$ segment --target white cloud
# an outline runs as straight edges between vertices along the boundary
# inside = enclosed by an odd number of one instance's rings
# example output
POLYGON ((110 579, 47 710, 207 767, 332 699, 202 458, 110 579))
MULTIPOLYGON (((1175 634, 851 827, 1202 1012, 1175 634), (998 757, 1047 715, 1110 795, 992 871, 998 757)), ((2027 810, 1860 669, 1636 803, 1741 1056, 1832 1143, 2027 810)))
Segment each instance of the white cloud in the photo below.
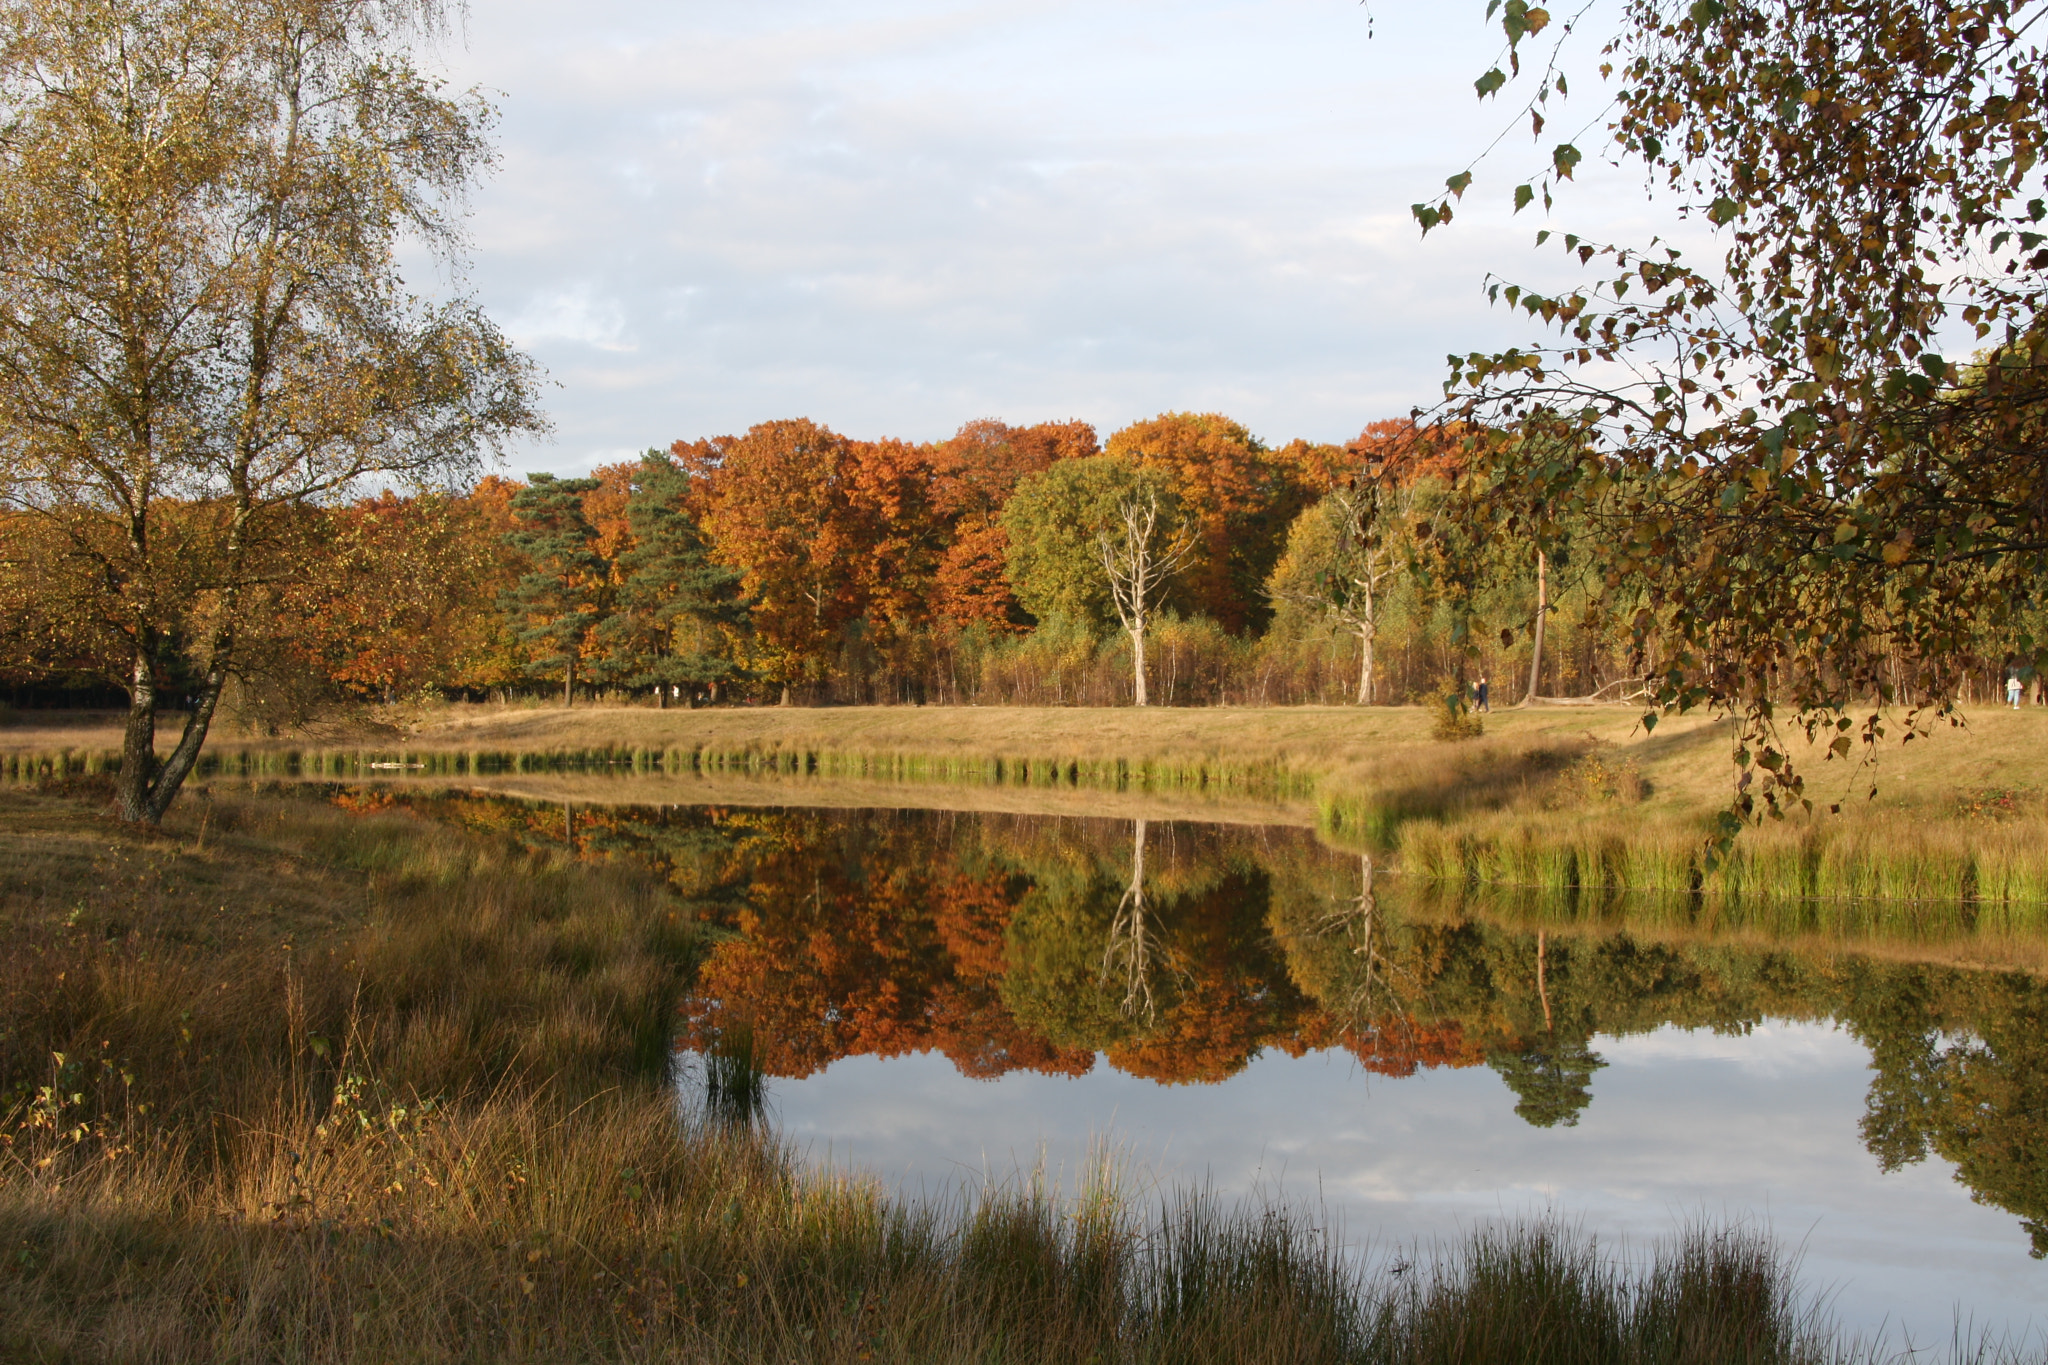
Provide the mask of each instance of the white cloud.
POLYGON ((581 285, 533 296, 521 310, 504 321, 507 333, 521 346, 538 347, 553 343, 568 343, 608 352, 631 352, 637 348, 623 338, 626 326, 625 313, 616 299, 598 297, 592 286, 581 285))
MULTIPOLYGON (((1379 36, 1367 41, 1364 10, 1346 0, 1276 0, 1257 6, 1197 0, 875 0, 862 4, 607 1, 573 8, 531 0, 477 0, 464 45, 443 54, 457 80, 503 90, 502 171, 475 197, 475 289, 556 378, 557 445, 534 458, 578 468, 599 453, 804 414, 857 434, 937 438, 971 417, 1087 417, 1105 430, 1167 408, 1224 408, 1270 439, 1341 437, 1438 395, 1444 353, 1530 340, 1530 328, 1485 305, 1479 286, 1487 268, 1555 273, 1528 253, 1536 221, 1505 215, 1506 170, 1474 192, 1452 230, 1421 241, 1406 211, 1494 136, 1506 111, 1476 106, 1469 81, 1494 53, 1480 6, 1376 3, 1379 36)), ((1650 222, 1621 176, 1604 183, 1590 162, 1569 203, 1614 237, 1650 222)), ((1504 144, 1509 169, 1535 154, 1524 139, 1504 144)))

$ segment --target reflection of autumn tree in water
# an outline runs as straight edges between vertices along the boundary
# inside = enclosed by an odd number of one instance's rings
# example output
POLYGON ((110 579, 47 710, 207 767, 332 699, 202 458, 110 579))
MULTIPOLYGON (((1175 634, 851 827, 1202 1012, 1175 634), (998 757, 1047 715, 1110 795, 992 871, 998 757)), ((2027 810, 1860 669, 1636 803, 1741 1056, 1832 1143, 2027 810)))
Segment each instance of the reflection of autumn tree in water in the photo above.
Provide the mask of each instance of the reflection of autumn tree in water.
POLYGON ((1486 1061, 1518 1097, 1514 1113, 1535 1127, 1576 1126, 1580 1112, 1591 1102, 1592 1073, 1607 1064, 1584 1039, 1547 1036, 1525 1042, 1521 1048, 1499 1048, 1488 1051, 1486 1061))
POLYGON ((1034 881, 1011 924, 1004 996, 1016 1016, 1066 1046, 1105 1053, 1112 1066, 1163 1082, 1219 1081, 1241 1069, 1264 1047, 1297 1053, 1321 1040, 1320 1015, 1289 978, 1277 944, 1264 928, 1269 882, 1263 867, 1241 847, 1246 836, 1136 822, 1129 853, 1120 858, 1106 839, 1092 842, 1077 827, 1066 848, 1022 850, 1018 860, 1034 881))
POLYGON ((1423 1068, 1474 1066, 1484 1060, 1484 1050, 1458 1019, 1434 1018, 1428 999, 1429 984, 1442 968, 1441 936, 1417 933, 1404 916, 1384 905, 1370 854, 1340 863, 1280 862, 1275 868, 1268 928, 1283 952, 1291 981, 1323 1007, 1314 1032, 1350 1052, 1367 1072, 1394 1077, 1410 1076, 1423 1068))
POLYGON ((1155 916, 1164 929, 1165 969, 1171 980, 1171 999, 1154 1026, 1108 1049, 1110 1062, 1131 1074, 1169 1082, 1215 1082, 1239 1071, 1263 1048, 1274 1048, 1296 1055, 1325 1041, 1319 1010, 1293 985, 1275 941, 1265 928, 1269 881, 1263 868, 1242 856, 1231 858, 1215 878, 1176 897, 1162 894, 1155 899, 1155 916))
POLYGON ((752 857, 746 899, 729 926, 738 933, 711 949, 686 1008, 686 1043, 718 1027, 729 1012, 744 1011, 764 1049, 764 1065, 774 1075, 806 1075, 846 1055, 942 1050, 971 1075, 993 1075, 1018 1066, 1061 1072, 1085 1069, 1089 1059, 1068 1054, 1017 1027, 999 1002, 988 946, 1022 889, 1002 867, 964 867, 940 833, 938 817, 905 812, 840 816, 821 812, 782 812, 772 816, 774 837, 761 839, 752 857))
POLYGON ((1140 1018, 1147 1028, 1156 1022, 1156 1003, 1153 984, 1153 937, 1145 881, 1144 855, 1149 822, 1141 818, 1133 823, 1131 873, 1111 926, 1108 944, 1104 951, 1101 978, 1105 984, 1118 979, 1124 991, 1120 1009, 1127 1017, 1140 1018))
POLYGON ((1581 1010, 1560 1035, 1549 991, 1549 960, 1547 935, 1539 930, 1535 940, 1534 978, 1543 1020, 1542 1032, 1516 1040, 1518 1044, 1489 1050, 1486 1060, 1518 1098, 1515 1113, 1535 1127, 1576 1126, 1580 1112, 1591 1103, 1592 1074, 1607 1064, 1590 1046, 1591 1029, 1581 1010))
POLYGON ((2015 1213, 2030 1237, 2033 1257, 2048 1257, 2048 985, 2019 974, 1994 975, 1950 969, 1894 968, 1856 962, 1843 974, 1843 1016, 1851 1031, 1871 1049, 1875 1071, 1862 1124, 1864 1140, 1886 1171, 1922 1160, 1931 1152, 1951 1162, 1976 1201, 2015 1213))
MULTIPOLYGON (((1981 1201, 2019 1216, 2039 1251, 2048 1251, 2048 986, 2027 977, 1908 963, 1503 927, 1514 906, 1406 908, 1357 857, 1335 854, 1300 833, 1150 824, 1138 870, 1128 822, 925 813, 623 808, 576 805, 570 846, 577 857, 631 857, 660 867, 685 907, 727 933, 709 947, 685 1021, 685 1043, 716 1027, 723 1010, 744 1008, 770 1046, 771 1069, 800 1075, 850 1053, 942 1050, 968 1075, 991 1076, 1020 1067, 1077 1074, 1101 1051, 1123 1070, 1165 1081, 1222 1080, 1263 1048, 1344 1047, 1381 1075, 1489 1062, 1516 1096, 1515 1111, 1530 1123, 1568 1125, 1587 1105, 1598 1060, 1590 1041, 1674 1026, 1740 1033, 1763 1019, 1841 1020, 1873 1053, 1864 1141, 1887 1170, 1937 1154, 1981 1201), (1127 1011, 1115 934, 1134 871, 1141 871, 1152 1020, 1127 1011)), ((406 807, 554 855, 564 850, 564 808, 475 795, 424 797, 374 790, 338 792, 337 805, 371 812, 406 807)))

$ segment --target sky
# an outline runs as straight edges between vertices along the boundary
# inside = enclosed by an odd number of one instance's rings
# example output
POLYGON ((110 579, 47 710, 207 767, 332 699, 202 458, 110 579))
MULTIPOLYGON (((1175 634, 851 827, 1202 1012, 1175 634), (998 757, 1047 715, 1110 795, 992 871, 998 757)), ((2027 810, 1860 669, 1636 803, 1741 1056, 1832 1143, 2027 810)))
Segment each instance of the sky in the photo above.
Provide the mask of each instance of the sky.
POLYGON ((806 416, 852 436, 939 440, 972 419, 1092 421, 1102 434, 1165 410, 1223 411, 1274 445, 1296 437, 1336 441, 1439 397, 1446 354, 1534 341, 1535 331, 1483 297, 1488 272, 1548 287, 1566 276, 1531 244, 1539 227, 1639 243, 1675 224, 1633 170, 1588 162, 1554 214, 1508 212, 1510 187, 1547 161, 1549 145, 1599 117, 1608 95, 1591 71, 1611 0, 1596 0, 1573 45, 1574 94, 1539 146, 1516 120, 1450 227, 1423 238, 1408 213, 1502 134, 1521 103, 1480 105, 1471 85, 1502 49, 1479 0, 989 0, 586 0, 472 0, 464 26, 430 56, 454 87, 483 86, 500 109, 498 168, 471 198, 473 240, 463 284, 546 369, 553 436, 513 451, 510 472, 577 473, 674 440, 738 432, 767 419, 806 416))

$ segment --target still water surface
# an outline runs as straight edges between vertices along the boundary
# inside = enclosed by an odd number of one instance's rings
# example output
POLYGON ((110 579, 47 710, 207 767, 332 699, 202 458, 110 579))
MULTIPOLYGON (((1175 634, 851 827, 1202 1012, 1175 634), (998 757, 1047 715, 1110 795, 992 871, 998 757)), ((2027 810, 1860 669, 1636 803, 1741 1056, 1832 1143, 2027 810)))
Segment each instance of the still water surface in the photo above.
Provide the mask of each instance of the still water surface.
POLYGON ((2048 1113, 2048 983, 2020 973, 1971 969, 1953 944, 1835 946, 1719 940, 1671 908, 1446 898, 1403 885, 1300 829, 948 812, 675 806, 552 807, 477 793, 434 798, 441 816, 649 863, 720 933, 679 1020, 681 1056, 749 1029, 769 1074, 770 1114, 816 1162, 873 1171, 907 1193, 934 1193, 1040 1166, 1069 1189, 1106 1142, 1133 1181, 1286 1198, 1340 1222, 1348 1240, 1383 1247, 1448 1238, 1482 1220, 1550 1211, 1640 1246, 1693 1219, 1757 1221, 1803 1252, 1802 1275, 1848 1326, 1946 1342, 1957 1314, 2016 1335, 2048 1327, 2048 1113))

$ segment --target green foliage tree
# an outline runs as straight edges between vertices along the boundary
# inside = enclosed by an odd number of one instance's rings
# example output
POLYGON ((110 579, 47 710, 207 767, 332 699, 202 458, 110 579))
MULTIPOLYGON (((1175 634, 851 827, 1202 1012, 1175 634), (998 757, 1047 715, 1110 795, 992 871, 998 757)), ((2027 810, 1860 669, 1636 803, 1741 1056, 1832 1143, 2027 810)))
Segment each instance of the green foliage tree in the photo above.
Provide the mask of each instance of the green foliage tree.
POLYGON ((1140 483, 1137 470, 1130 462, 1106 455, 1065 460, 1021 478, 1000 516, 1006 536, 1006 576, 1022 608, 1040 623, 1056 618, 1085 622, 1099 631, 1112 620, 1108 584, 1098 559, 1097 536, 1114 522, 1117 501, 1140 483))
POLYGON ((690 475, 663 451, 648 450, 634 476, 626 511, 633 544, 617 560, 616 611, 595 626, 594 634, 606 650, 615 674, 628 685, 655 687, 657 698, 665 699, 669 687, 722 682, 736 671, 722 632, 742 630, 747 619, 738 570, 713 562, 689 507, 690 475))
POLYGON ((1008 540, 1007 573, 1017 600, 1038 620, 1084 621, 1099 631, 1114 622, 1125 630, 1132 642, 1136 704, 1147 705, 1144 641, 1179 569, 1188 561, 1193 543, 1166 475, 1121 457, 1108 455, 1064 460, 1020 480, 1001 520, 1008 540))
POLYGON ((435 0, 4 0, 0 11, 0 329, 0 503, 38 525, 35 541, 71 649, 130 695, 117 802, 125 819, 159 821, 197 760, 225 686, 279 590, 326 569, 306 545, 309 506, 344 498, 371 476, 414 483, 462 482, 507 434, 537 425, 531 367, 470 300, 424 303, 406 287, 397 261, 408 243, 452 262, 462 249, 459 197, 489 160, 487 106, 448 98, 410 63, 407 40, 439 19, 435 0), (159 705, 179 677, 189 678, 185 727, 166 758, 155 752, 159 705))
POLYGON ((507 534, 504 542, 526 560, 530 568, 499 599, 500 610, 513 621, 519 641, 533 653, 528 669, 538 676, 560 672, 564 682, 564 706, 572 705, 580 664, 595 631, 610 615, 611 567, 597 551, 597 531, 585 514, 582 497, 600 487, 596 479, 561 479, 546 473, 533 473, 527 486, 514 495, 510 505, 519 528, 507 534))
MULTIPOLYGON (((1925 5, 1893 0, 1632 0, 1607 51, 1617 108, 1613 151, 1718 234, 1719 260, 1700 266, 1662 245, 1644 251, 1562 235, 1561 246, 1600 277, 1554 296, 1496 281, 1493 295, 1553 330, 1543 345, 1452 358, 1451 409, 1473 423, 1459 523, 1479 538, 1512 533, 1548 550, 1560 524, 1577 520, 1598 578, 1640 594, 1631 643, 1663 709, 1709 706, 1743 717, 1733 820, 1811 803, 1778 728, 1782 716, 1839 758, 1886 736, 1885 704, 1909 704, 1919 725, 1952 709, 1987 637, 2038 668, 2048 654, 2033 617, 2048 559, 2048 170, 2047 5, 2021 0, 1925 5), (1947 353, 1959 339, 1986 348, 1974 367, 1947 353)), ((1512 3, 1500 11, 1518 72, 1522 44, 1549 25, 1544 11, 1512 3)), ((1437 204, 1415 206, 1425 230, 1443 223, 1474 177, 1465 170, 1437 204)), ((1583 153, 1561 143, 1540 188, 1546 207, 1583 153)), ((1544 103, 1567 88, 1551 62, 1528 112, 1540 134, 1544 103)), ((1482 99, 1505 88, 1511 75, 1496 68, 1478 82, 1482 99)), ((1535 183, 1516 188, 1517 207, 1536 199, 1535 183)))
POLYGON ((1417 523, 1424 501, 1420 482, 1399 483, 1370 476, 1334 492, 1301 514, 1290 529, 1286 550, 1267 585, 1269 597, 1291 604, 1358 638, 1360 655, 1356 702, 1366 706, 1374 700, 1375 646, 1391 600, 1409 566, 1417 523))

